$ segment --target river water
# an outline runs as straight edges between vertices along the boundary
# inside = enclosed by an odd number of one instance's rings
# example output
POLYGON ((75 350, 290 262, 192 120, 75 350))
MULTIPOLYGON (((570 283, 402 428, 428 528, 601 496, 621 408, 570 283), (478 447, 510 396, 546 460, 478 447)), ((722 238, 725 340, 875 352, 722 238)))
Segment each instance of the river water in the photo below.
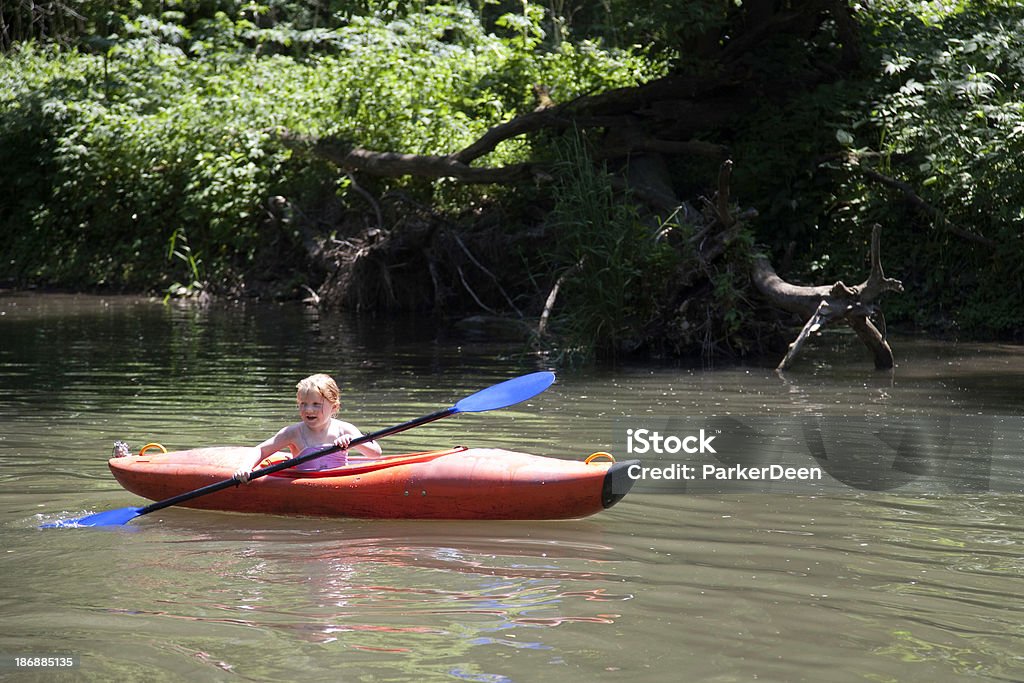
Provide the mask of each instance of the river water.
POLYGON ((342 387, 342 416, 369 432, 432 412, 495 382, 548 366, 515 342, 481 341, 425 321, 320 316, 297 305, 166 306, 146 299, 0 293, 0 563, 6 587, 0 595, 0 680, 540 681, 1024 681, 1024 458, 1018 460, 1024 411, 1024 348, 895 339, 898 368, 878 373, 850 335, 829 333, 809 345, 786 377, 758 365, 712 368, 649 364, 560 371, 557 384, 532 400, 504 410, 453 417, 390 438, 382 445, 391 453, 457 444, 504 447, 573 460, 604 449, 622 456, 626 424, 671 426, 679 417, 726 416, 757 427, 812 416, 823 439, 808 462, 826 466, 825 483, 661 488, 641 482, 613 509, 582 520, 547 522, 375 521, 229 514, 172 507, 112 528, 41 529, 40 524, 143 503, 116 484, 105 465, 115 438, 137 447, 153 440, 173 449, 220 444, 255 444, 295 418, 294 384, 312 371, 330 372, 342 387), (880 481, 834 485, 848 453, 880 453, 877 424, 938 420, 932 439, 946 445, 939 468, 890 467, 880 481), (75 668, 28 670, 14 666, 16 656, 72 656, 75 668))

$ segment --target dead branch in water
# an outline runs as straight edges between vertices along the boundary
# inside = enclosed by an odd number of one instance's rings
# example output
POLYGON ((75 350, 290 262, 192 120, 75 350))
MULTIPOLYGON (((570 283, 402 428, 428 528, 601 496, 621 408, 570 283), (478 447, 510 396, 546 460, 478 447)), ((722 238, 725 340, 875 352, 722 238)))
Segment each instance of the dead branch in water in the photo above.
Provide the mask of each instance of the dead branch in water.
POLYGON ((886 277, 881 266, 880 251, 880 225, 873 226, 870 252, 871 268, 868 278, 860 285, 850 287, 839 281, 832 285, 810 286, 793 285, 781 279, 765 257, 755 259, 752 275, 754 283, 773 305, 806 317, 806 323, 777 368, 781 371, 790 367, 807 338, 831 322, 840 321, 849 325, 872 353, 876 368, 883 369, 893 368, 894 362, 893 354, 884 334, 884 318, 876 301, 885 292, 903 292, 903 284, 898 280, 886 277), (878 315, 882 326, 882 331, 869 319, 878 315))

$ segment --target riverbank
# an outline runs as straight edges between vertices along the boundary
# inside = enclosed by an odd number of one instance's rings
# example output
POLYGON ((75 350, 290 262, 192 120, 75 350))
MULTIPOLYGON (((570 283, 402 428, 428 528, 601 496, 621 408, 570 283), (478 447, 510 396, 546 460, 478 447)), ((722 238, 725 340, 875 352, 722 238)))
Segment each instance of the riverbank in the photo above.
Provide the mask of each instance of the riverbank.
MULTIPOLYGON (((788 86, 780 89, 749 68, 682 101, 643 99, 682 80, 720 71, 738 58, 717 37, 758 25, 737 12, 709 22, 717 47, 695 64, 683 61, 659 25, 622 26, 644 38, 617 43, 601 33, 609 18, 595 10, 588 23, 551 35, 549 10, 526 3, 522 16, 441 3, 410 11, 382 8, 313 19, 302 7, 227 7, 149 16, 142 7, 114 18, 91 6, 83 16, 52 16, 60 40, 4 37, 0 85, 0 278, 22 285, 85 291, 145 292, 181 299, 311 300, 319 306, 388 315, 412 310, 450 318, 473 314, 536 320, 551 347, 567 355, 614 359, 627 355, 740 357, 791 342, 793 319, 777 316, 750 287, 751 260, 765 254, 789 283, 824 285, 861 282, 873 223, 882 224, 884 265, 906 290, 882 301, 885 323, 983 339, 1024 340, 1024 279, 1020 276, 1021 135, 1018 3, 966 3, 952 9, 917 3, 882 3, 814 25, 799 51, 743 53, 788 86), (658 109, 669 128, 643 131, 586 112, 619 97, 630 122, 658 109), (694 128, 694 110, 717 114, 694 128), (402 161, 395 172, 380 171, 388 159, 402 161), (522 125, 524 134, 492 139, 522 125), (991 50, 975 49, 983 35, 991 50)), ((26 31, 47 25, 25 20, 26 31)))

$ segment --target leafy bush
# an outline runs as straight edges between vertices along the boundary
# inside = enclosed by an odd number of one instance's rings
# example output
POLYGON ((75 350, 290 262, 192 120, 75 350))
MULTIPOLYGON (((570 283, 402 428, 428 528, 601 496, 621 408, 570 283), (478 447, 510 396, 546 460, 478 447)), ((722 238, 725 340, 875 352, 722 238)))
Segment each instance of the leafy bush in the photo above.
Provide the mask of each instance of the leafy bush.
MULTIPOLYGON (((422 5, 416 12, 400 13, 384 2, 376 14, 339 16, 335 27, 296 27, 286 22, 260 27, 263 15, 282 8, 274 2, 205 14, 184 1, 161 15, 120 15, 110 21, 120 33, 71 48, 26 42, 0 60, 0 183, 16 189, 0 205, 0 252, 6 256, 0 274, 19 279, 73 286, 162 287, 197 275, 192 262, 168 256, 168 245, 183 236, 214 289, 238 286, 246 273, 302 262, 303 250, 299 234, 267 217, 266 199, 279 193, 298 206, 308 197, 345 189, 322 163, 295 153, 281 141, 280 130, 316 137, 332 136, 372 149, 446 155, 469 143, 487 128, 513 116, 526 103, 535 78, 555 78, 566 99, 589 89, 631 84, 653 71, 641 53, 603 49, 594 43, 564 44, 554 51, 520 37, 540 31, 528 24, 498 35, 484 31, 477 14, 461 4, 422 5)), ((520 143, 503 145, 493 155, 495 164, 521 158, 530 151, 520 143)), ((419 185, 443 203, 446 183, 419 185)), ((527 24, 544 14, 531 10, 527 24)))
POLYGON ((995 334, 1024 330, 1024 76, 1024 8, 1018 3, 960 1, 941 8, 935 3, 920 3, 918 14, 909 16, 892 8, 875 15, 876 52, 882 66, 866 114, 851 122, 857 138, 850 141, 851 157, 858 164, 907 184, 933 210, 920 211, 902 201, 900 192, 874 190, 878 199, 857 205, 858 221, 884 220, 896 228, 889 235, 900 246, 887 257, 892 264, 911 263, 912 295, 905 300, 904 315, 911 316, 923 308, 938 310, 969 330, 995 334))
POLYGON ((4 182, 21 183, 19 170, 38 168, 28 191, 17 196, 17 205, 0 208, 0 218, 8 227, 2 251, 14 257, 15 276, 68 285, 122 285, 136 288, 161 281, 164 248, 171 236, 186 230, 194 247, 207 254, 214 279, 226 277, 243 262, 259 231, 258 209, 290 153, 274 140, 273 126, 300 123, 294 112, 318 106, 316 93, 296 86, 303 81, 304 67, 284 58, 249 60, 226 67, 195 60, 159 44, 134 44, 101 56, 26 45, 0 64, 5 96, 0 134, 15 163, 4 182), (274 81, 274 88, 260 87, 274 81))
POLYGON ((740 192, 758 205, 760 236, 780 254, 795 241, 799 271, 790 277, 821 283, 842 279, 847 282, 866 275, 870 225, 883 225, 883 259, 888 273, 908 286, 904 295, 885 299, 889 321, 956 327, 976 335, 1019 335, 1024 327, 1024 92, 1024 7, 1015 2, 881 0, 861 5, 857 15, 863 26, 864 70, 855 77, 820 88, 784 108, 770 103, 753 118, 735 146, 740 192))
POLYGON ((562 280, 554 320, 565 354, 578 360, 593 356, 612 357, 635 350, 648 341, 647 325, 656 318, 679 260, 676 250, 658 237, 657 232, 643 222, 635 206, 621 200, 607 173, 592 163, 580 135, 569 135, 559 146, 561 160, 558 164, 554 195, 557 199, 547 221, 552 232, 551 261, 552 281, 562 280))

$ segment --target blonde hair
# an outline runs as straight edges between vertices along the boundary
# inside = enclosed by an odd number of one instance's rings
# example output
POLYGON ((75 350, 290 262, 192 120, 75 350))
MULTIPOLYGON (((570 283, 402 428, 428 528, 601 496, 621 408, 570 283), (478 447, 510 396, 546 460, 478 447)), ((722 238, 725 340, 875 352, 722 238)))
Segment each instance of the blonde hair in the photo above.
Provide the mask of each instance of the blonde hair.
POLYGON ((336 413, 340 408, 340 391, 334 379, 327 374, 317 373, 303 379, 296 384, 297 392, 297 402, 299 402, 302 394, 309 391, 317 391, 326 401, 332 405, 332 414, 336 413))

